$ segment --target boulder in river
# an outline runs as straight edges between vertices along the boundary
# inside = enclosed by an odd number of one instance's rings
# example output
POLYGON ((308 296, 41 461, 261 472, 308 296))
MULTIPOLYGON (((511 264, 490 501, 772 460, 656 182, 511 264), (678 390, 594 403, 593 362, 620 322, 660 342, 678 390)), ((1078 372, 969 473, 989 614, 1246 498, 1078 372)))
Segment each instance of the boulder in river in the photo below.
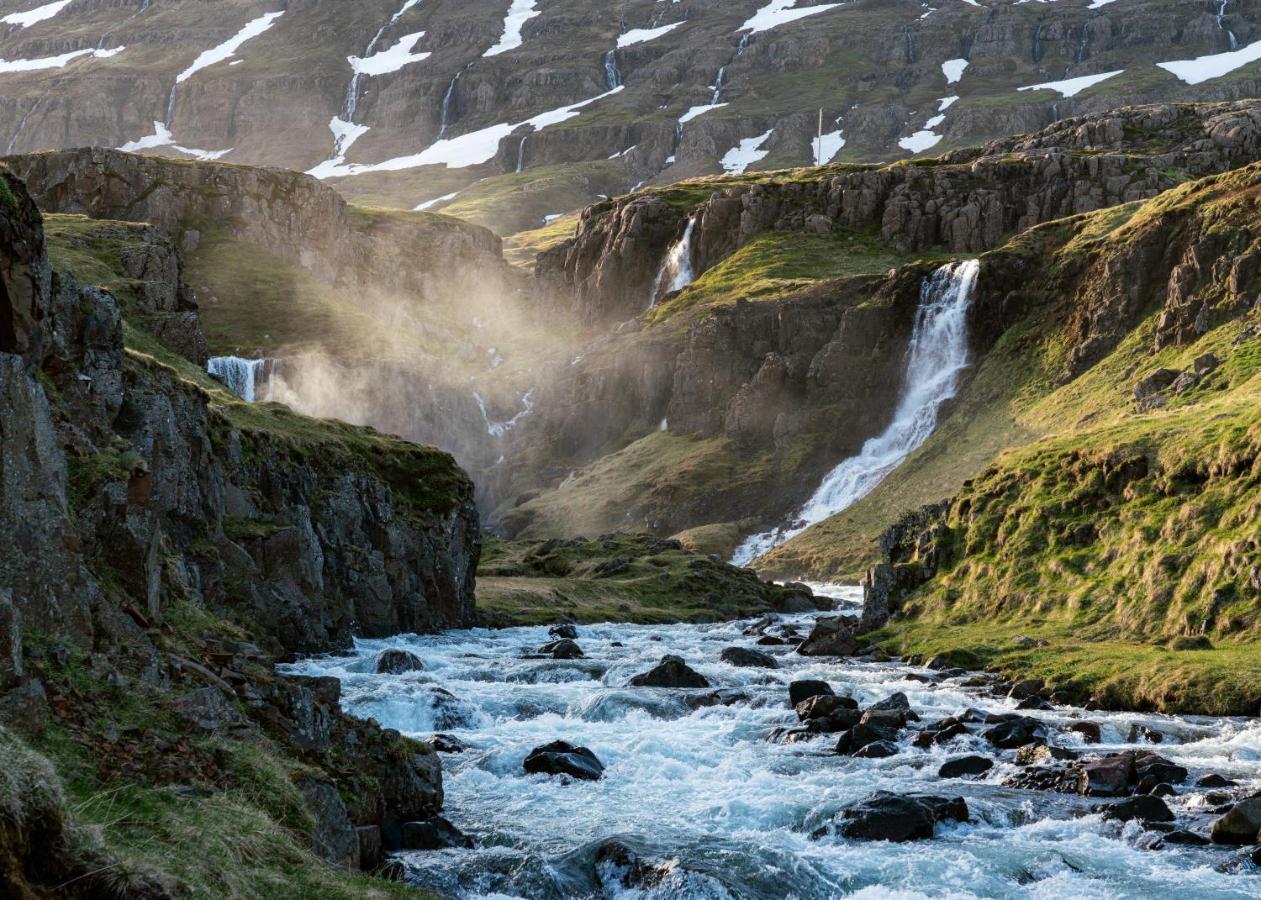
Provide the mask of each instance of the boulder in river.
POLYGON ((1082 739, 1086 743, 1096 744, 1101 742, 1101 727, 1096 723, 1083 721, 1081 722, 1073 722, 1065 726, 1064 731, 1082 735, 1082 739))
POLYGON ((427 820, 407 822, 402 825, 402 847, 407 850, 437 850, 453 848, 471 849, 474 845, 473 841, 443 816, 434 816, 427 820))
POLYGON ((720 657, 722 661, 734 666, 744 667, 778 668, 778 664, 772 656, 763 652, 741 647, 728 647, 721 652, 720 657))
POLYGON ((1174 815, 1167 805, 1160 798, 1148 795, 1143 795, 1130 798, 1098 808, 1103 814, 1104 819, 1122 821, 1139 820, 1145 822, 1169 822, 1174 820, 1174 815))
POLYGON ((882 739, 866 743, 851 755, 856 758, 886 758, 896 755, 898 751, 895 741, 882 739))
POLYGON ((820 680, 810 680, 796 680, 789 684, 789 704, 795 708, 803 701, 812 697, 821 695, 830 696, 834 695, 834 691, 828 683, 820 680))
POLYGON ((979 775, 989 771, 995 765, 992 759, 974 755, 961 757, 949 760, 941 766, 937 775, 942 778, 958 778, 970 775, 979 775))
POLYGON ((800 720, 805 721, 831 717, 840 710, 853 711, 855 723, 859 717, 857 713, 858 703, 849 697, 826 694, 820 694, 808 698, 795 705, 795 710, 800 720))
POLYGON ((576 627, 570 623, 562 623, 549 628, 549 635, 554 638, 561 639, 575 640, 578 636, 576 627))
POLYGON ((469 749, 469 745, 460 739, 450 734, 434 734, 427 741, 434 750, 440 753, 455 754, 462 753, 469 749))
POLYGON ((523 762, 524 770, 530 774, 562 775, 582 780, 597 780, 602 777, 604 767, 592 751, 585 747, 575 746, 564 741, 555 741, 533 749, 523 762))
POLYGON ((578 644, 570 639, 561 639, 544 644, 539 649, 537 653, 562 660, 583 658, 584 654, 578 644))
POLYGON ((1198 779, 1195 784, 1196 788, 1211 789, 1217 789, 1229 787, 1235 787, 1238 783, 1215 773, 1211 773, 1198 779))
POLYGON ((376 659, 375 670, 377 674, 402 674, 407 672, 424 670, 423 663, 416 655, 408 651, 399 649, 388 649, 381 652, 376 659))
POLYGON ((629 682, 630 686, 639 687, 684 688, 702 688, 711 686, 709 681, 702 675, 689 667, 682 658, 674 655, 665 655, 659 664, 649 671, 632 677, 629 682))
POLYGON ((992 745, 1001 749, 1015 749, 1030 743, 1043 742, 1046 736, 1045 725, 1039 720, 1027 717, 1016 716, 998 723, 984 732, 984 736, 992 745))
POLYGON ((967 822, 970 814, 962 797, 950 798, 922 795, 900 795, 882 791, 878 791, 841 810, 837 822, 813 832, 812 837, 818 839, 834 832, 846 838, 867 840, 908 841, 933 838, 935 824, 948 821, 967 822))
POLYGON ((1256 843, 1261 832, 1261 796, 1248 798, 1237 803, 1227 812, 1213 823, 1211 830, 1211 838, 1214 843, 1240 845, 1256 843))
POLYGON ((897 738, 897 729, 878 725, 860 723, 841 734, 835 749, 836 753, 844 755, 853 755, 869 744, 880 741, 895 743, 897 738))
POLYGON ((858 652, 860 645, 854 629, 855 620, 845 617, 824 617, 817 621, 809 635, 797 648, 797 653, 808 656, 851 656, 858 652))

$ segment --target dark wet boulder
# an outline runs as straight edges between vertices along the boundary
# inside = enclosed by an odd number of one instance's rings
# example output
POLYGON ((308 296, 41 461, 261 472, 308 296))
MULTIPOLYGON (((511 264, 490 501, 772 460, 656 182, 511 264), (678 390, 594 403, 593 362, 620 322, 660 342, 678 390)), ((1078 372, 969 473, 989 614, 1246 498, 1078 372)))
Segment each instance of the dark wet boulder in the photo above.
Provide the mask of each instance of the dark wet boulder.
POLYGON ((808 698, 795 705, 795 710, 799 719, 803 721, 830 717, 841 710, 854 713, 853 719, 856 723, 859 718, 857 702, 849 697, 826 694, 820 694, 808 698))
POLYGON ((854 630, 854 620, 844 617, 826 617, 818 620, 808 636, 797 648, 797 653, 808 656, 851 656, 858 652, 860 645, 854 630))
POLYGON ((899 752, 896 743, 890 740, 876 740, 862 746, 851 755, 855 758, 887 758, 895 755, 899 752))
POLYGON ((981 775, 992 769, 994 762, 989 758, 972 755, 949 760, 941 766, 937 775, 942 778, 958 778, 973 775, 981 775))
POLYGON ((1213 823, 1211 830, 1211 838, 1213 843, 1239 845, 1257 843, 1261 830, 1261 797, 1251 797, 1237 803, 1227 812, 1213 823))
POLYGON ((988 742, 1001 749, 1015 749, 1030 743, 1044 742, 1046 737, 1046 727, 1040 720, 1018 716, 997 723, 982 734, 988 742))
POLYGON ((1188 769, 1156 754, 1140 752, 1135 755, 1134 761, 1136 781, 1140 788, 1149 788, 1154 784, 1164 782, 1172 784, 1181 784, 1189 777, 1188 769))
POLYGON ((859 724, 861 714, 858 710, 839 707, 827 716, 809 719, 805 723, 805 728, 814 733, 839 733, 855 727, 859 724))
POLYGON ((1129 793, 1135 783, 1133 754, 1117 754, 1095 759, 1085 760, 1078 765, 1079 779, 1079 792, 1091 796, 1122 796, 1129 793))
POLYGON ((1017 700, 1023 700, 1040 695, 1045 688, 1045 682, 1041 679, 1036 678, 1019 681, 1012 685, 1008 692, 1008 697, 1017 700))
POLYGON ((1211 841, 1206 837, 1194 832, 1179 829, 1169 832, 1162 837, 1159 843, 1162 845, 1182 845, 1201 846, 1208 845, 1211 841))
POLYGON ((683 688, 704 688, 710 686, 710 682, 702 675, 689 667, 682 658, 674 655, 665 655, 658 665, 649 671, 632 677, 629 682, 629 686, 640 687, 683 688))
POLYGON ((448 734, 434 734, 427 741, 435 751, 440 753, 455 754, 462 753, 471 748, 470 745, 458 738, 448 734))
POLYGON ((945 743, 957 737, 970 734, 970 730, 962 723, 953 719, 946 719, 926 726, 913 740, 914 745, 918 747, 928 747, 939 744, 945 743))
POLYGON ((1102 813, 1105 820, 1129 821, 1136 820, 1147 822, 1170 822, 1174 820, 1174 815, 1167 805, 1160 798, 1148 795, 1143 795, 1095 808, 1102 813))
POLYGON ((685 697, 684 701, 690 708, 695 709, 717 706, 730 706, 743 702, 747 702, 751 699, 749 695, 743 691, 735 688, 725 688, 716 690, 703 694, 690 694, 685 697))
POLYGON ((399 649, 389 649, 381 652, 376 659, 375 670, 377 674, 402 674, 407 672, 424 670, 423 663, 416 655, 408 651, 399 649))
POLYGON ((406 850, 438 850, 454 848, 471 849, 475 845, 472 840, 443 816, 435 816, 427 820, 407 822, 402 825, 402 848, 406 850))
POLYGON ((575 640, 578 636, 577 630, 576 626, 570 623, 562 623, 549 628, 548 635, 554 638, 559 639, 575 640))
POLYGON ((538 653, 556 659, 563 660, 584 658, 583 650, 572 639, 560 639, 543 645, 539 648, 538 653))
POLYGON ((897 729, 869 724, 860 723, 841 734, 835 749, 836 753, 843 755, 853 755, 869 744, 881 741, 891 743, 896 743, 897 737, 897 729))
POLYGON ((794 708, 805 700, 815 696, 834 696, 834 691, 828 683, 818 680, 799 680, 789 683, 789 702, 794 708))
POLYGON ((1063 730, 1067 732, 1076 733, 1081 735, 1085 743, 1096 744, 1101 742, 1101 728, 1097 723, 1091 722, 1074 722, 1065 726, 1063 730))
POLYGON ((1233 781, 1215 773, 1211 773, 1200 778, 1195 783, 1196 788, 1211 789, 1217 789, 1237 786, 1238 782, 1233 781))
POLYGON ((778 668, 778 664, 774 658, 768 654, 747 648, 737 647, 728 647, 721 652, 720 659, 727 664, 740 667, 778 668))
POLYGON ((1177 792, 1171 784, 1161 782, 1150 788, 1146 793, 1152 796, 1161 797, 1174 796, 1177 792))
POLYGON ((1135 724, 1131 726, 1128 738, 1128 743, 1163 743, 1164 736, 1161 732, 1146 725, 1139 724, 1135 724))
POLYGON ((872 710, 889 710, 910 711, 911 707, 909 700, 904 692, 897 692, 890 696, 869 706, 867 709, 872 710))
POLYGON ((1040 710, 1045 711, 1054 709, 1054 705, 1044 698, 1037 696, 1031 696, 1022 700, 1017 704, 1016 709, 1021 711, 1030 710, 1040 710))
POLYGON ((764 634, 768 628, 775 624, 778 620, 776 616, 766 615, 752 622, 742 630, 742 634, 746 636, 754 636, 764 634))
POLYGON ((818 839, 833 834, 852 839, 865 840, 881 840, 901 842, 933 838, 935 824, 942 822, 966 822, 970 816, 964 799, 917 795, 899 795, 882 791, 878 791, 841 810, 835 822, 814 832, 811 837, 818 839))
POLYGON ((526 773, 535 774, 561 775, 583 780, 597 780, 603 775, 604 767, 592 751, 585 747, 574 746, 564 741, 556 741, 533 749, 525 759, 523 765, 526 773))

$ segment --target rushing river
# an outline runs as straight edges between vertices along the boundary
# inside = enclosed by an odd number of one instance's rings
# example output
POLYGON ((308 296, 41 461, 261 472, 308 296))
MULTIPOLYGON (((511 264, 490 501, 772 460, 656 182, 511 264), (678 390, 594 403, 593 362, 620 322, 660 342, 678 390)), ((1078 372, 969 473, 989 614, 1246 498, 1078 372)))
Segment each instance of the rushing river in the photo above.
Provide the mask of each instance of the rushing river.
MULTIPOLYGON (((1002 787, 1001 781, 1015 770, 1011 751, 996 751, 976 735, 957 738, 942 748, 916 749, 905 732, 897 755, 879 760, 834 755, 835 734, 792 745, 768 742, 771 731, 798 723, 786 697, 790 680, 817 678, 866 705, 901 690, 926 723, 971 708, 1012 712, 1015 702, 962 686, 963 677, 928 683, 933 673, 900 665, 800 657, 788 647, 759 647, 776 655, 779 669, 737 668, 718 661, 722 648, 754 645, 742 632, 747 622, 694 626, 580 625, 578 641, 587 658, 570 661, 521 658, 548 640, 547 628, 472 630, 359 642, 353 655, 307 660, 288 668, 296 673, 340 677, 346 711, 421 738, 443 731, 463 739, 472 749, 444 756, 447 817, 476 840, 478 849, 403 853, 410 874, 417 882, 458 897, 885 898, 938 897, 1261 897, 1261 873, 1218 870, 1241 855, 1239 849, 1183 846, 1146 850, 1154 836, 1133 823, 1106 822, 1090 809, 1099 799, 1002 787), (938 826, 934 840, 897 844, 808 837, 841 807, 877 789, 965 797, 974 822, 938 826), (719 688, 738 688, 748 700, 695 709, 687 697, 708 692, 624 687, 630 676, 650 669, 666 653, 678 654, 719 688), (558 739, 591 748, 608 769, 596 783, 521 773, 530 749, 558 739), (647 887, 627 887, 623 873, 594 863, 597 846, 609 839, 618 840, 667 872, 647 887), (970 753, 996 757, 1000 763, 980 780, 942 780, 936 770, 946 759, 970 753), (422 658, 425 670, 398 676, 373 674, 375 657, 385 648, 406 648, 422 658)), ((1190 769, 1190 778, 1168 802, 1182 827, 1205 833, 1213 817, 1195 779, 1209 771, 1239 781, 1236 796, 1261 789, 1261 721, 1105 713, 1059 708, 1028 713, 1058 727, 1076 719, 1094 721, 1102 728, 1101 753, 1128 747, 1133 725, 1146 725, 1166 736, 1155 751, 1190 769)), ((1079 749, 1079 734, 1055 734, 1054 743, 1079 749)))

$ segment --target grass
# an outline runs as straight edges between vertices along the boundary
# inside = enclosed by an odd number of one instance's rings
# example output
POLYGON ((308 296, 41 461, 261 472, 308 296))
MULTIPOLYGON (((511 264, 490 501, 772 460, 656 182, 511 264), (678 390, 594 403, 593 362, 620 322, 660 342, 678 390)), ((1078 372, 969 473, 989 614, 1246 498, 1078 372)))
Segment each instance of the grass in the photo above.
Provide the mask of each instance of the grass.
POLYGON ((579 220, 579 213, 575 212, 563 215, 544 226, 525 231, 518 232, 505 239, 504 246, 505 259, 511 264, 528 271, 533 271, 535 260, 539 254, 560 244, 574 236, 579 220))
POLYGON ((622 161, 598 161, 531 167, 520 173, 511 173, 484 178, 464 189, 452 201, 439 207, 441 212, 485 227, 503 236, 536 229, 542 224, 545 216, 571 212, 597 202, 601 196, 613 196, 624 192, 631 179, 622 161))

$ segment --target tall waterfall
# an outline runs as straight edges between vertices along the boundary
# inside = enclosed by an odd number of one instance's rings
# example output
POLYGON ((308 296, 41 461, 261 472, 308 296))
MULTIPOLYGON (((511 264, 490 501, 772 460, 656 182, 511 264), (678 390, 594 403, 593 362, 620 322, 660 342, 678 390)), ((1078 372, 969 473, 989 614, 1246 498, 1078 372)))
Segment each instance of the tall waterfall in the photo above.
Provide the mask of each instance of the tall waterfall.
POLYGON ((210 357, 207 366, 208 373, 219 378, 234 394, 247 402, 254 402, 258 399, 267 400, 271 397, 270 376, 274 369, 273 360, 261 359, 247 359, 234 356, 210 357), (263 389, 260 398, 259 394, 260 385, 263 389))
POLYGON ((667 294, 681 290, 693 282, 695 278, 692 262, 692 237, 697 217, 693 216, 688 222, 682 236, 669 249, 655 280, 650 304, 650 308, 667 294))
POLYGON ((912 336, 903 391, 890 426, 881 434, 867 441, 858 455, 845 460, 835 467, 789 525, 747 538, 736 550, 732 561, 742 566, 804 531, 812 525, 845 510, 872 491, 934 432, 941 405, 956 396, 961 376, 969 364, 967 318, 980 269, 977 259, 942 266, 924 281, 912 336))

